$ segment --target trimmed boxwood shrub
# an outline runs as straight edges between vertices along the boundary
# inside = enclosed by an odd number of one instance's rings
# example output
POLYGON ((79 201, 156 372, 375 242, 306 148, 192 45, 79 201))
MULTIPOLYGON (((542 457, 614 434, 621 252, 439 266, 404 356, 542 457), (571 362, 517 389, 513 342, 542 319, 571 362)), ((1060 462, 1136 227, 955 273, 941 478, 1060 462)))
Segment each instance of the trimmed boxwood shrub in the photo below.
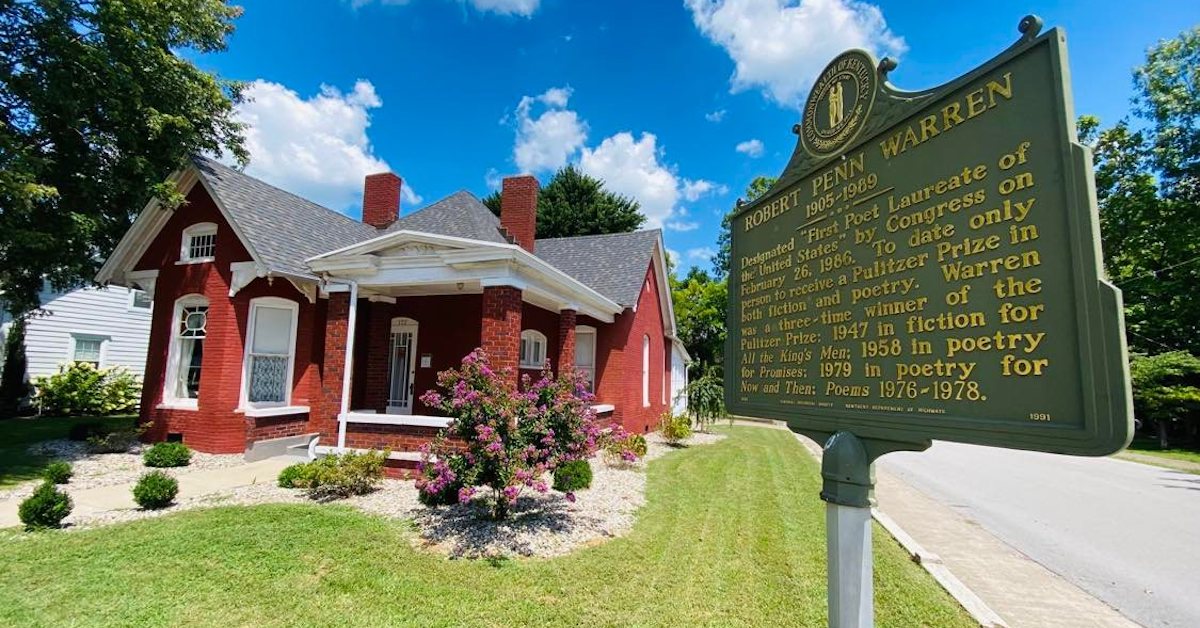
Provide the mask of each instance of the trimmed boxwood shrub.
POLYGON ((31 530, 60 527, 63 519, 69 515, 73 507, 73 502, 67 494, 59 489, 52 483, 48 481, 37 488, 34 493, 19 504, 18 515, 26 530, 31 530))
POLYGON ((278 486, 282 488, 302 488, 307 482, 305 480, 308 474, 308 463, 298 463, 289 466, 282 470, 278 477, 278 486))
POLYGON ((143 453, 143 459, 145 466, 159 468, 178 467, 187 466, 190 462, 192 452, 185 444, 178 442, 158 442, 143 453))
POLYGON ((563 492, 569 492, 589 488, 592 481, 592 470, 587 460, 574 460, 564 463, 555 469, 553 476, 553 489, 563 492))
POLYGON ((73 475, 72 467, 67 461, 56 461, 49 464, 43 472, 43 479, 54 484, 66 484, 73 475))
POLYGON ((152 510, 164 508, 172 503, 178 492, 178 483, 176 479, 161 471, 152 471, 141 476, 132 491, 135 502, 144 509, 152 510))
POLYGON ((309 498, 320 501, 325 501, 369 493, 374 490, 383 477, 383 468, 389 452, 371 451, 348 453, 329 455, 306 464, 301 476, 293 479, 294 486, 306 489, 306 494, 309 498))

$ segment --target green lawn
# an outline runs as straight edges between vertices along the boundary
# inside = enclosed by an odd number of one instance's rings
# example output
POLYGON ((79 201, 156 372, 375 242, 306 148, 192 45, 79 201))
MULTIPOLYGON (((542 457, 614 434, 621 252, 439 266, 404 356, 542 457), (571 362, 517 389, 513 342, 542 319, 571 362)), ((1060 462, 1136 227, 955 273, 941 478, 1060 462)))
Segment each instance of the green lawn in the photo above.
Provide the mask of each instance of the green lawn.
POLYGON ((0 420, 0 488, 6 488, 23 481, 39 477, 46 464, 52 460, 42 456, 34 455, 28 452, 29 445, 42 441, 62 438, 66 438, 71 426, 77 423, 99 421, 113 427, 129 425, 133 418, 132 415, 100 418, 88 417, 46 417, 23 419, 10 419, 0 420))
MULTIPOLYGON (((722 443, 673 453, 649 464, 649 500, 630 535, 553 560, 456 561, 411 549, 412 525, 369 516, 343 506, 289 505, 217 508, 78 533, 0 534, 0 625, 274 626, 295 625, 735 625, 824 626, 826 621, 823 512, 816 464, 787 431, 741 427, 722 443)), ((876 616, 880 626, 971 626, 968 615, 884 533, 876 529, 876 616)))
POLYGON ((1142 454, 1200 464, 1200 451, 1185 449, 1160 449, 1158 445, 1157 441, 1151 440, 1135 439, 1130 445, 1128 450, 1133 453, 1142 454))

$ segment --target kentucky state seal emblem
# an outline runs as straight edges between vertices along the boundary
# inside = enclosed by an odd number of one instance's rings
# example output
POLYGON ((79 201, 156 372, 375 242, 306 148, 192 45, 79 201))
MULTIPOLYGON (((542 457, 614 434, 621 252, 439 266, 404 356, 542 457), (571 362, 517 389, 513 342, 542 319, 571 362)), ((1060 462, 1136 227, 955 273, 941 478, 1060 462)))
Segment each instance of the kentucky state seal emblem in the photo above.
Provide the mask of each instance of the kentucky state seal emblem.
POLYGON ((829 156, 839 151, 856 138, 872 108, 877 91, 878 77, 873 60, 865 51, 851 50, 838 56, 823 70, 810 93, 804 107, 800 133, 803 145, 810 154, 819 157, 829 156))

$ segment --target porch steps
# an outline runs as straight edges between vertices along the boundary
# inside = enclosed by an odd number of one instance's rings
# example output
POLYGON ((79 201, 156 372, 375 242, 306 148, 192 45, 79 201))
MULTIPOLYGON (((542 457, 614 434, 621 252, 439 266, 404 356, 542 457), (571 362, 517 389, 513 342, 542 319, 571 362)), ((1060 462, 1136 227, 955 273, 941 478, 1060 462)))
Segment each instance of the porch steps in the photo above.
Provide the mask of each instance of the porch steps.
MULTIPOLYGON (((388 460, 412 462, 417 462, 421 460, 421 453, 417 451, 393 451, 388 454, 388 460)), ((337 447, 316 445, 310 448, 311 454, 311 459, 331 454, 338 453, 337 447)), ((365 453, 373 450, 354 448, 346 448, 345 452, 365 453)), ((436 461, 436 455, 430 459, 436 461)))
POLYGON ((281 456, 301 456, 307 458, 307 450, 319 437, 319 433, 311 433, 257 441, 249 445, 244 453, 244 461, 253 462, 281 456))

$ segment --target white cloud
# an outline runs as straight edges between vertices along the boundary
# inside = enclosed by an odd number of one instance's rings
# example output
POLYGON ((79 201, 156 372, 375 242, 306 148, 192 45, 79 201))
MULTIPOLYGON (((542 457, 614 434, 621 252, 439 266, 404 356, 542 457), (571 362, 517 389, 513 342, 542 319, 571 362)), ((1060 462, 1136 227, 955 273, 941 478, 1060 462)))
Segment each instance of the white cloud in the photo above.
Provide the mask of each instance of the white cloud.
POLYGON ((736 66, 731 81, 734 92, 758 87, 767 96, 781 105, 798 108, 800 96, 808 91, 820 70, 836 55, 850 48, 863 48, 881 55, 897 56, 907 50, 904 40, 890 31, 879 8, 871 4, 854 0, 685 0, 685 5, 691 10, 694 23, 701 33, 726 50, 736 66))
POLYGON ((700 226, 698 222, 694 221, 688 221, 678 220, 676 221, 669 221, 664 224, 664 228, 674 231, 684 232, 696 230, 700 226))
POLYGON ((492 12, 505 15, 517 15, 525 17, 529 17, 539 8, 540 0, 470 0, 470 4, 476 9, 482 12, 492 12))
POLYGON ((722 121, 727 112, 725 109, 721 109, 708 113, 704 116, 707 121, 716 123, 722 121))
POLYGON ((580 167, 585 173, 603 180, 607 189, 613 192, 633 197, 641 204, 641 211, 647 218, 647 227, 654 228, 660 227, 672 216, 680 196, 680 184, 675 174, 660 162, 656 135, 644 132, 636 141, 630 132, 620 132, 603 140, 595 149, 584 147, 580 159, 580 167))
POLYGON ((763 154, 764 148, 763 143, 757 139, 750 139, 737 144, 735 148, 737 152, 745 154, 753 159, 759 157, 763 154))
POLYGON ((709 262, 716 253, 716 250, 711 247, 699 247, 695 248, 692 248, 687 251, 687 259, 691 261, 700 262, 709 262))
POLYGON ((727 193, 728 189, 726 186, 702 179, 693 181, 693 180, 684 179, 682 183, 682 195, 688 202, 693 202, 706 195, 711 194, 722 195, 727 193))
MULTIPOLYGON (((470 5, 480 12, 491 12, 503 15, 516 15, 529 18, 539 8, 540 0, 466 0, 465 3, 470 5)), ((410 4, 411 0, 350 0, 350 5, 355 9, 376 3, 386 6, 397 6, 410 4)))
POLYGON ((526 96, 521 99, 515 113, 517 130, 513 158, 519 169, 524 172, 534 172, 555 170, 565 165, 570 157, 583 145, 587 135, 587 126, 574 110, 566 109, 572 90, 568 87, 549 89, 539 96, 526 96), (533 108, 539 105, 544 109, 536 118, 533 114, 533 108))
MULTIPOLYGON (((251 157, 246 173, 333 209, 342 210, 358 206, 365 175, 390 170, 388 164, 376 155, 367 134, 372 110, 383 105, 370 80, 358 80, 350 92, 344 93, 329 85, 322 85, 317 95, 306 98, 278 83, 258 80, 251 83, 246 90, 247 100, 236 108, 236 118, 245 124, 246 147, 251 157)), ((402 191, 404 202, 417 205, 421 199, 405 181, 402 191)))

